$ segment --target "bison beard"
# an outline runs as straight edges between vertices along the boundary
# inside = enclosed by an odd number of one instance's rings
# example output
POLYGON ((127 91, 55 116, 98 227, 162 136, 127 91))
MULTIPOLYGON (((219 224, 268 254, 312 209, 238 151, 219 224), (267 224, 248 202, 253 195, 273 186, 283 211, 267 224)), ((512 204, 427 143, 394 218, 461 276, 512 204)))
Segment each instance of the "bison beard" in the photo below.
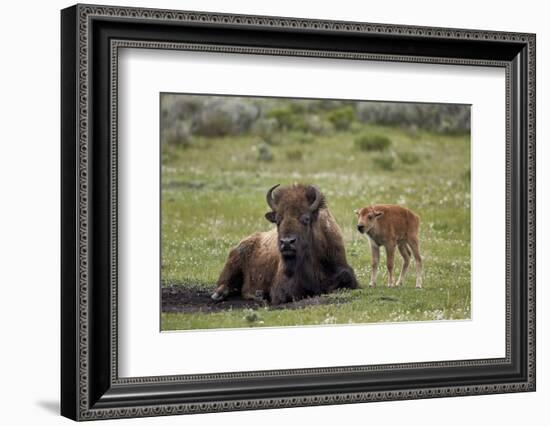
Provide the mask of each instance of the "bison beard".
POLYGON ((238 246, 231 251, 218 281, 216 290, 211 297, 215 301, 220 301, 233 292, 239 292, 246 299, 270 299, 272 304, 279 304, 325 293, 341 288, 357 288, 357 282, 352 268, 347 264, 341 231, 326 205, 324 196, 314 187, 306 185, 296 184, 288 187, 279 188, 273 196, 273 191, 278 185, 269 190, 266 197, 268 205, 273 209, 266 214, 266 218, 277 225, 277 229, 251 235, 240 242, 238 246))

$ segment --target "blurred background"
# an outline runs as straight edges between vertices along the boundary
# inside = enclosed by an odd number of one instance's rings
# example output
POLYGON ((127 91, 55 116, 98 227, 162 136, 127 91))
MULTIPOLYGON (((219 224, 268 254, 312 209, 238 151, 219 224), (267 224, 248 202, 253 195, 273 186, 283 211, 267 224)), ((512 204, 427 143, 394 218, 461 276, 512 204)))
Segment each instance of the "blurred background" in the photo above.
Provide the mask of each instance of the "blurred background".
MULTIPOLYGON (((183 288, 207 292, 213 288, 230 249, 250 233, 272 228, 263 216, 268 209, 264 194, 272 185, 299 182, 315 184, 327 197, 329 207, 342 228, 349 262, 354 268, 362 286, 367 287, 370 270, 370 249, 365 237, 357 233, 354 210, 370 204, 389 203, 404 205, 421 216, 421 252, 425 259, 424 292, 414 292, 414 264, 402 291, 385 294, 385 255, 382 260, 377 291, 359 289, 355 295, 343 295, 338 304, 309 308, 298 313, 265 312, 253 325, 282 325, 470 318, 470 107, 465 105, 351 101, 345 100, 266 98, 170 94, 160 94, 162 174, 162 286, 176 290, 183 288)), ((208 313, 164 312, 163 329, 209 328, 251 326, 241 313, 208 313)), ((397 256, 397 274, 402 260, 397 256)))
POLYGON ((271 143, 278 132, 298 131, 313 135, 321 135, 336 131, 359 131, 363 123, 397 126, 407 129, 412 132, 422 129, 442 133, 468 133, 470 129, 470 107, 465 105, 351 101, 347 100, 323 100, 267 98, 162 94, 161 99, 162 129, 162 143, 190 145, 194 136, 202 136, 209 137, 242 135, 252 133, 265 138, 265 143, 271 143))

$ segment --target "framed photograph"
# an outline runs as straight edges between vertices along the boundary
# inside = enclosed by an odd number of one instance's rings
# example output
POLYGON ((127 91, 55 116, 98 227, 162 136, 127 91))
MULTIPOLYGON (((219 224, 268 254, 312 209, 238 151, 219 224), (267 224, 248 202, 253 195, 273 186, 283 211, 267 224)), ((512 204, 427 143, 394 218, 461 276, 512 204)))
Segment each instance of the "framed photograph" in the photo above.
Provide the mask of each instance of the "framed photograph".
POLYGON ((149 416, 535 391, 535 34, 502 32, 84 5, 77 5, 61 11, 62 87, 62 155, 61 414, 75 420, 149 416))

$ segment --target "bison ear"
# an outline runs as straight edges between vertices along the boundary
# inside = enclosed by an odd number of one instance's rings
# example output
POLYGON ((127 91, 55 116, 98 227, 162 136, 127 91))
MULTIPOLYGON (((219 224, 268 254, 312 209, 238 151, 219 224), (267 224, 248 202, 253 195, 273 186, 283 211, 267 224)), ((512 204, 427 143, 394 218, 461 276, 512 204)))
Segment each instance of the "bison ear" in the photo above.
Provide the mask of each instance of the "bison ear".
POLYGON ((359 216, 360 212, 360 210, 359 209, 355 209, 354 212, 355 215, 359 216))
POLYGON ((270 211, 265 214, 265 218, 270 222, 272 223, 276 223, 276 213, 274 211, 270 211))
POLYGON ((382 216, 383 216, 384 213, 380 211, 374 211, 375 217, 378 218, 382 216))

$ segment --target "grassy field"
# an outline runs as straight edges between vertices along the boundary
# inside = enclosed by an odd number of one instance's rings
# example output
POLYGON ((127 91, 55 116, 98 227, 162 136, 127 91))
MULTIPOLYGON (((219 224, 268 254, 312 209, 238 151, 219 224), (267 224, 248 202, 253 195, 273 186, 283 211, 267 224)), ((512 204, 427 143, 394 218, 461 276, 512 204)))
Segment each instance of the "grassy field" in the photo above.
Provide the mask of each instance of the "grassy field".
MULTIPOLYGON (((315 184, 326 195, 330 209, 343 230, 349 263, 354 268, 362 289, 343 291, 328 296, 334 303, 291 310, 277 310, 266 307, 254 311, 238 309, 212 313, 162 313, 162 330, 169 330, 380 322, 455 319, 470 319, 470 143, 468 135, 447 135, 389 127, 363 125, 353 131, 336 132, 325 136, 305 137, 303 133, 283 132, 275 143, 267 145, 256 136, 212 138, 196 137, 189 146, 162 145, 162 286, 186 286, 190 288, 213 289, 229 250, 250 233, 272 227, 263 217, 268 208, 265 202, 265 191, 273 185, 300 182, 315 184), (424 290, 414 290, 414 260, 402 288, 386 288, 385 255, 383 251, 377 289, 367 288, 370 270, 370 250, 368 240, 356 231, 354 209, 373 203, 397 203, 408 207, 421 216, 420 240, 424 266, 424 290), (391 141, 390 147, 382 152, 362 151, 354 143, 358 133, 385 134, 391 141)), ((403 259, 396 253, 396 277, 400 270, 403 259)))

